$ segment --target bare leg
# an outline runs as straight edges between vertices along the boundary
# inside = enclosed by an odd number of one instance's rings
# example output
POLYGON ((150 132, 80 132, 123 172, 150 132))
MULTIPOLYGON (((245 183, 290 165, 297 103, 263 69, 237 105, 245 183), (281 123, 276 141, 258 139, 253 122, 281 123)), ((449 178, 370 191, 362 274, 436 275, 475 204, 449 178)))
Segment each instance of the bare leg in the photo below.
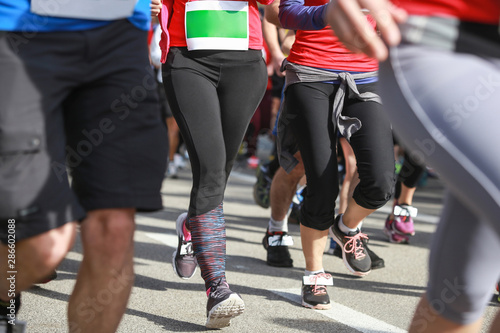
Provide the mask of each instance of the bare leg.
POLYGON ((352 197, 348 200, 348 205, 346 211, 342 217, 342 221, 346 227, 353 229, 357 228, 361 221, 375 211, 374 209, 367 209, 362 207, 358 205, 352 197))
POLYGON ((133 237, 135 226, 134 217, 135 209, 108 209, 106 210, 97 210, 89 212, 81 227, 81 233, 84 255, 77 278, 75 288, 70 298, 68 312, 70 332, 115 332, 125 311, 134 279, 133 264, 133 237))
POLYGON ((342 214, 346 211, 348 200, 352 195, 356 186, 359 182, 359 177, 357 176, 356 159, 352 148, 346 139, 342 137, 340 140, 341 145, 344 156, 346 172, 341 188, 339 195, 339 202, 338 214, 342 214))
POLYGON ((401 183, 401 193, 398 200, 399 203, 402 204, 412 205, 412 202, 414 194, 416 190, 416 187, 410 188, 401 183))
MULTIPOLYGON (((409 333, 466 333, 479 332, 482 324, 482 318, 471 324, 463 325, 452 322, 436 313, 429 305, 424 294, 417 306, 412 322, 409 329, 409 333)), ((498 315, 495 321, 498 322, 498 315)), ((494 330, 493 330, 490 332, 499 332, 494 330)))
POLYGON ((300 154, 298 152, 295 156, 300 162, 288 175, 282 167, 278 169, 272 181, 270 192, 271 216, 275 221, 283 221, 286 217, 296 189, 299 182, 305 173, 300 154))
POLYGON ((326 244, 328 237, 328 229, 322 231, 306 227, 301 224, 300 228, 303 251, 306 263, 306 270, 312 271, 316 271, 323 268, 323 255, 326 244))
POLYGON ((169 147, 169 160, 172 161, 174 160, 174 156, 177 150, 179 143, 179 128, 176 122, 174 117, 170 117, 166 119, 167 127, 168 127, 169 147))
MULTIPOLYGON (((59 264, 64 258, 69 250, 73 245, 75 237, 76 226, 76 222, 70 222, 60 227, 30 238, 17 242, 15 247, 15 251, 16 293, 27 289, 37 282, 49 275, 59 264)), ((14 271, 8 267, 8 247, 3 244, 0 247, 0 255, 2 259, 0 262, 0 299, 5 301, 9 299, 8 294, 9 284, 7 271, 14 271)))

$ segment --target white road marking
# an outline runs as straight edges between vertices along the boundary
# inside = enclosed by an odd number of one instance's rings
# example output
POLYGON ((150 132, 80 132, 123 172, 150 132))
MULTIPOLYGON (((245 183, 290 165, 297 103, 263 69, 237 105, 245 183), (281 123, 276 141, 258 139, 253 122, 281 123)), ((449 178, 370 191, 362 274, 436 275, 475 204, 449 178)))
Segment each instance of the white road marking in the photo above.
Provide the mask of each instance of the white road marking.
POLYGON ((178 239, 177 235, 168 234, 152 233, 144 233, 145 235, 162 243, 168 246, 173 248, 177 248, 178 243, 178 239))
MULTIPOLYGON (((328 310, 314 310, 317 312, 345 325, 346 325, 364 333, 387 332, 406 333, 407 331, 367 315, 335 302, 332 302, 332 308, 328 310)), ((293 288, 295 289, 283 289, 269 290, 276 294, 299 304, 301 304, 301 293, 300 289, 293 288)))

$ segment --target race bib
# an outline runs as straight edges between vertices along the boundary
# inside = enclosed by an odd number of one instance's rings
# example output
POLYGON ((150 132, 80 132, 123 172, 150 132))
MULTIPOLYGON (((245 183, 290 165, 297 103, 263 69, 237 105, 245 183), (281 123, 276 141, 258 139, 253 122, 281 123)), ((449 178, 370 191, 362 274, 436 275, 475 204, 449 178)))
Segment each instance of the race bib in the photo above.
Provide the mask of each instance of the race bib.
POLYGON ((138 0, 54 0, 31 0, 31 12, 43 16, 98 20, 115 20, 130 17, 133 13, 136 4, 138 0))
POLYGON ((186 3, 185 14, 185 27, 187 46, 188 50, 248 50, 249 38, 248 1, 194 1, 186 3))

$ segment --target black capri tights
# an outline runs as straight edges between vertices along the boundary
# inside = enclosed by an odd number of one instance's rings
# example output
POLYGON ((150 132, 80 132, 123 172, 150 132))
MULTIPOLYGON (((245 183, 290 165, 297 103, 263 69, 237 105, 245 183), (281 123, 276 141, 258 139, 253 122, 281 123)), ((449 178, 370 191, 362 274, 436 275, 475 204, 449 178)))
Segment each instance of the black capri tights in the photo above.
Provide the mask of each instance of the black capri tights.
POLYGON ((261 52, 256 50, 242 51, 189 51, 185 48, 171 48, 163 69, 163 80, 168 100, 189 154, 193 177, 193 184, 190 201, 189 216, 198 216, 215 208, 222 202, 227 180, 246 130, 251 119, 265 92, 267 81, 267 73, 261 52))
MULTIPOLYGON (((303 225, 319 230, 325 230, 333 224, 335 209, 335 202, 339 189, 336 145, 337 135, 336 123, 332 122, 332 108, 334 96, 339 86, 331 84, 319 83, 297 83, 287 88, 286 95, 286 111, 293 133, 297 140, 304 164, 307 177, 307 191, 302 209, 303 225)), ((358 118, 362 124, 361 128, 351 137, 350 143, 356 156, 360 182, 354 192, 353 197, 360 206, 369 209, 375 209, 379 208, 389 201, 393 192, 395 181, 395 165, 391 125, 381 105, 374 102, 364 102, 346 97, 343 110, 343 115, 358 118)), ((367 91, 376 92, 377 83, 358 85, 358 90, 362 93, 367 91)))

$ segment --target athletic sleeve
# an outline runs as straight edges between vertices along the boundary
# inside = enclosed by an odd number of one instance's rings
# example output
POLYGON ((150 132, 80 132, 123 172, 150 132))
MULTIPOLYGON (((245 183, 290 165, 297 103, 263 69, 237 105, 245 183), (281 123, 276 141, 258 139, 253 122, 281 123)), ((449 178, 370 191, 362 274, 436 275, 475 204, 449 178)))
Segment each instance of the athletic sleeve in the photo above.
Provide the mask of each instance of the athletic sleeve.
POLYGON ((279 0, 256 0, 260 3, 264 5, 268 5, 274 2, 275 1, 281 1, 279 0))
POLYGON ((326 24, 323 18, 323 14, 326 9, 327 4, 319 6, 304 6, 304 0, 281 0, 279 8, 279 16, 280 22, 283 28, 297 30, 319 30, 324 28, 326 24))

